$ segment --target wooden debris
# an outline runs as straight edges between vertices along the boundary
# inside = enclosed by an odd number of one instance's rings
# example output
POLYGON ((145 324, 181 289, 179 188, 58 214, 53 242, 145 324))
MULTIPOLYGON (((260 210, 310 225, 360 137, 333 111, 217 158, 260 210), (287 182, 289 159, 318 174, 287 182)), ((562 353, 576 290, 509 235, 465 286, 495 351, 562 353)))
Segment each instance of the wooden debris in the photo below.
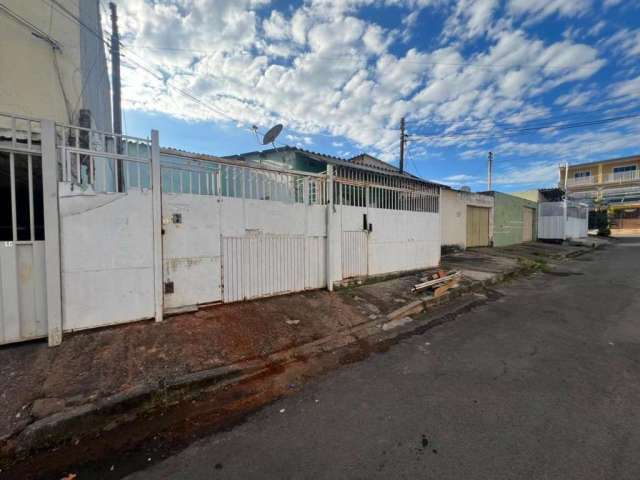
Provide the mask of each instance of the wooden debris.
POLYGON ((458 285, 460 274, 458 271, 446 272, 441 270, 432 275, 432 279, 415 285, 412 289, 412 293, 428 288, 434 289, 434 296, 439 296, 448 290, 458 285))

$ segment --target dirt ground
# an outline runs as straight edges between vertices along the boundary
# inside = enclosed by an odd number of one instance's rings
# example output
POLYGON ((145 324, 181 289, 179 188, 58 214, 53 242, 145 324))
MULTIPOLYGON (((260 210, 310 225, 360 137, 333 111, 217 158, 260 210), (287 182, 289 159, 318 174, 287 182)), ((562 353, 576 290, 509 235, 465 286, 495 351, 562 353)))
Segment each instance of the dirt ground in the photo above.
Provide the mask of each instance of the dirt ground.
POLYGON ((25 426, 43 413, 55 413, 46 410, 72 407, 124 391, 142 383, 158 383, 164 379, 262 356, 321 338, 329 334, 368 320, 367 309, 341 295, 320 290, 241 303, 215 306, 192 313, 173 316, 158 324, 148 321, 66 335, 61 346, 51 349, 43 341, 0 348, 0 440, 25 426), (32 406, 37 399, 48 399, 49 408, 34 412, 32 406))

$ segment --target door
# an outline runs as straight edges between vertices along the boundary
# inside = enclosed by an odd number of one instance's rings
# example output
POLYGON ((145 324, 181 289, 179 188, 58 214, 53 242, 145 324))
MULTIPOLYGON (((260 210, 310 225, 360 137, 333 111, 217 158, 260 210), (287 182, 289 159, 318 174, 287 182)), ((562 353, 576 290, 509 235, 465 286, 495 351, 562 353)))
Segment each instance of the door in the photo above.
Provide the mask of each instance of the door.
POLYGON ((533 235, 534 209, 525 207, 523 209, 523 242, 528 242, 534 240, 533 235))
POLYGON ((489 208, 469 206, 467 208, 467 248, 473 247, 488 246, 489 244, 489 216, 490 210, 489 208))
POLYGON ((169 312, 222 301, 221 215, 216 172, 184 169, 180 170, 162 167, 163 186, 175 184, 176 188, 162 192, 163 258, 164 309, 169 312))
POLYGON ((342 276, 343 279, 368 275, 368 231, 364 230, 346 231, 342 232, 341 252, 342 276))
POLYGON ((45 337, 48 333, 46 315, 46 272, 44 234, 44 216, 41 156, 0 150, 0 243, 0 344, 45 337))

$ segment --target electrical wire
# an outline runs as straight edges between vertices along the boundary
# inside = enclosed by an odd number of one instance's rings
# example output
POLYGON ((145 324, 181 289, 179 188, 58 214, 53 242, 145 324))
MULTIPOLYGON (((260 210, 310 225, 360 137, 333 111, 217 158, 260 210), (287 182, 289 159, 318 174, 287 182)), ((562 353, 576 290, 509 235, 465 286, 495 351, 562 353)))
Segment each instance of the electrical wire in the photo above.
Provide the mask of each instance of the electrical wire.
POLYGON ((561 130, 606 124, 634 118, 640 117, 640 112, 633 114, 596 120, 557 125, 553 124, 520 128, 516 129, 507 129, 502 132, 496 132, 494 136, 492 131, 464 133, 456 134, 434 135, 413 135, 411 139, 416 139, 420 140, 427 139, 435 139, 467 137, 471 137, 477 139, 486 139, 490 138, 516 136, 524 134, 528 134, 542 130, 561 130))

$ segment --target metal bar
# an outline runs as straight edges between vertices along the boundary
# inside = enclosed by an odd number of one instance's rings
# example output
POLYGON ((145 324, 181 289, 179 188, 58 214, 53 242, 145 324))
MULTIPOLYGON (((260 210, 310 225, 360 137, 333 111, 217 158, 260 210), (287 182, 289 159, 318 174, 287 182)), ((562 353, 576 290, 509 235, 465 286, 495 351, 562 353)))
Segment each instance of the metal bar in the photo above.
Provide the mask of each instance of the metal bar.
POLYGON ((11 199, 12 221, 12 235, 13 241, 18 241, 17 228, 17 212, 16 203, 15 180, 15 162, 14 153, 10 153, 10 177, 11 199))
POLYGON ((11 130, 12 128, 11 137, 11 143, 12 147, 16 148, 16 117, 11 117, 11 130))
POLYGON ((159 143, 159 134, 157 130, 152 130, 151 135, 152 140, 151 151, 151 161, 153 220, 153 242, 154 286, 155 321, 159 322, 163 320, 164 301, 163 284, 163 262, 162 239, 162 205, 161 182, 160 148, 159 143))
POLYGON ((108 160, 105 156, 101 159, 103 160, 102 164, 103 176, 103 191, 107 193, 107 162, 108 160))
POLYGON ((30 154, 28 157, 28 190, 29 194, 30 222, 30 241, 35 241, 34 214, 33 185, 33 178, 32 157, 30 154))

